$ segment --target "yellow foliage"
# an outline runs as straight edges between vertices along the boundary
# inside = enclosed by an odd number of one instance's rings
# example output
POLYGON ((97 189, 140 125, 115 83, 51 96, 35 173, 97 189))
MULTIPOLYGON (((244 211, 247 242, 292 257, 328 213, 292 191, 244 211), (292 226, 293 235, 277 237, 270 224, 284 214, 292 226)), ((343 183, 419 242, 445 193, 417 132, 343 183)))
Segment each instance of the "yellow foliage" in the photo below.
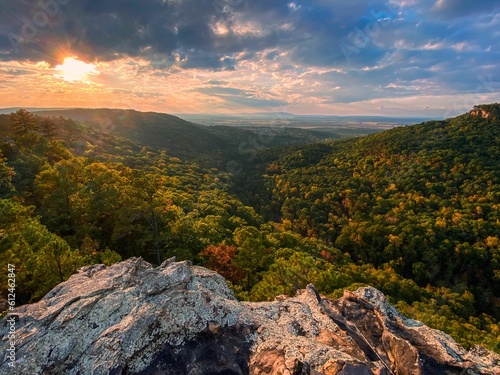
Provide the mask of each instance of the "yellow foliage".
POLYGON ((436 221, 436 226, 442 228, 446 228, 447 226, 446 220, 442 218, 437 218, 436 221))
POLYGON ((488 236, 486 239, 486 244, 489 248, 490 247, 494 248, 499 246, 500 242, 499 238, 495 236, 488 236))

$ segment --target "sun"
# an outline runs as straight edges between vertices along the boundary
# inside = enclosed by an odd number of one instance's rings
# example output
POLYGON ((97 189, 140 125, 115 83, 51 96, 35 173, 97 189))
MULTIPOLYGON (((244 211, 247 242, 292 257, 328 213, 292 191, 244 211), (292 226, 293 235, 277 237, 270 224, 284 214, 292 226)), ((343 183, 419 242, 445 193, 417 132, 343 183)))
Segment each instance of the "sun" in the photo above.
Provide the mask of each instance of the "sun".
POLYGON ((89 75, 99 75, 99 71, 96 70, 96 66, 93 64, 86 63, 77 59, 76 57, 68 57, 64 59, 64 63, 55 67, 58 72, 56 76, 68 82, 82 82, 89 83, 89 75))

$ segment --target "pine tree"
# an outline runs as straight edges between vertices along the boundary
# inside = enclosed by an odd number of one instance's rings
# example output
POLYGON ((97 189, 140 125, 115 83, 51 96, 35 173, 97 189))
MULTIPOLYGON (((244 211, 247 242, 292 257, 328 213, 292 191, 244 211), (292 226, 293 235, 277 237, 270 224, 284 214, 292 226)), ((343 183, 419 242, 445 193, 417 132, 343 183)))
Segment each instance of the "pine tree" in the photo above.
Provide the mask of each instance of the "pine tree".
POLYGON ((6 163, 7 159, 4 158, 1 149, 0 152, 0 197, 4 197, 9 195, 15 190, 12 184, 12 179, 15 175, 14 170, 6 163))
POLYGON ((21 109, 16 112, 11 114, 10 119, 10 126, 13 132, 17 135, 25 135, 32 131, 37 130, 38 126, 37 121, 35 116, 29 112, 23 109, 21 109))
POLYGON ((42 132, 46 137, 47 138, 51 140, 55 139, 57 136, 57 131, 54 122, 53 122, 49 119, 44 119, 40 124, 40 129, 42 132))

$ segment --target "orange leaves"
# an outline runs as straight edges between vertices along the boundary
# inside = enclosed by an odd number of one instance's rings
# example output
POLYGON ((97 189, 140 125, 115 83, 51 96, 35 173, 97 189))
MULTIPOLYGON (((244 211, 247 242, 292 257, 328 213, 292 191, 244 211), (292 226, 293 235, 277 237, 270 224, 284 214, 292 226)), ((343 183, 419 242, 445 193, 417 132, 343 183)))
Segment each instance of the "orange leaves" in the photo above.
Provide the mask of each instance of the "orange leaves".
POLYGON ((208 258, 205 264, 205 266, 217 272, 232 282, 235 283, 241 280, 246 276, 243 270, 233 264, 233 259, 235 258, 237 249, 235 246, 229 246, 221 243, 218 246, 210 245, 198 255, 204 258, 208 258))

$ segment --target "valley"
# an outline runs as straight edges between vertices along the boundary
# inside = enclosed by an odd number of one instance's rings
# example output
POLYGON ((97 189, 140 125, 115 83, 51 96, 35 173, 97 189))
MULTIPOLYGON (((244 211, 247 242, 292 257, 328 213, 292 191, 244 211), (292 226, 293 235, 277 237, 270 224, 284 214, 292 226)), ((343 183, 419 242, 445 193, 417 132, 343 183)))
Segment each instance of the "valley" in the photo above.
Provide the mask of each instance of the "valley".
POLYGON ((18 271, 18 299, 22 304, 36 301, 82 266, 98 263, 110 265, 120 260, 138 256, 157 265, 172 256, 211 268, 225 277, 239 300, 267 301, 283 294, 291 296, 312 282, 320 294, 338 299, 344 291, 370 285, 382 291, 402 313, 448 333, 466 348, 478 343, 499 352, 500 286, 500 171, 498 103, 450 119, 429 121, 409 126, 396 126, 384 131, 353 138, 333 137, 296 127, 281 127, 280 132, 264 133, 265 126, 243 126, 201 125, 164 114, 117 110, 81 110, 36 112, 19 111, 11 115, 0 115, 0 261, 14 265, 18 271))

